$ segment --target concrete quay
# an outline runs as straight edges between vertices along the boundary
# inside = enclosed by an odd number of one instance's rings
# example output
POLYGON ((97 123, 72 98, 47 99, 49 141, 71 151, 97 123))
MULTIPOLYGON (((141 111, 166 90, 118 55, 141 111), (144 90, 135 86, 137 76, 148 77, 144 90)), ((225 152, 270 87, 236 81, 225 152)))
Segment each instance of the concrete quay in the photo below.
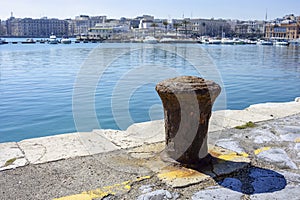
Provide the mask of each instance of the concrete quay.
POLYGON ((229 110, 213 112, 209 128, 209 151, 213 158, 208 165, 200 168, 196 166, 192 169, 176 164, 161 161, 160 154, 164 148, 164 127, 163 120, 134 124, 125 131, 111 130, 95 130, 91 132, 66 134, 25 140, 18 142, 0 143, 0 199, 130 199, 275 199, 298 199, 300 192, 300 98, 292 102, 255 104, 243 110, 229 110))

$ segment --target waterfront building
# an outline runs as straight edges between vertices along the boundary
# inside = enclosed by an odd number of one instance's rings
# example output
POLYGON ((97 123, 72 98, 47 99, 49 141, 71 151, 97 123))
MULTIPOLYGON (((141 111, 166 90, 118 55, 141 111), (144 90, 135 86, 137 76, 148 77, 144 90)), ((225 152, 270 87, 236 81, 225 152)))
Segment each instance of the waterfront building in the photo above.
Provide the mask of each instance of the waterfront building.
POLYGON ((49 19, 45 17, 40 19, 24 18, 23 19, 11 17, 6 21, 7 35, 7 36, 20 37, 49 37, 49 35, 54 34, 58 36, 67 35, 68 33, 68 24, 66 20, 53 19, 49 19))
POLYGON ((93 27, 88 29, 88 35, 89 39, 97 39, 95 40, 104 39, 117 39, 117 36, 119 36, 128 32, 129 32, 130 28, 130 22, 129 22, 126 20, 118 20, 111 19, 107 20, 103 23, 99 23, 97 24, 93 27))
POLYGON ((283 39, 292 40, 300 38, 300 16, 296 17, 293 15, 286 15, 285 17, 278 19, 272 21, 266 25, 266 32, 265 37, 268 38, 283 39))
POLYGON ((6 26, 4 21, 1 21, 1 18, 0 21, 0 36, 5 36, 7 32, 6 30, 6 26))
POLYGON ((221 37, 223 34, 228 35, 231 33, 231 29, 229 24, 228 24, 226 20, 220 19, 203 19, 199 18, 195 19, 186 18, 184 19, 173 19, 172 22, 173 27, 174 31, 177 28, 178 33, 187 35, 192 36, 192 35, 199 36, 204 35, 216 37, 217 36, 221 37), (173 25, 177 25, 179 27, 177 27, 173 25))
POLYGON ((69 23, 69 30, 70 36, 78 36, 83 35, 81 36, 88 35, 88 33, 90 28, 95 27, 96 24, 103 23, 107 20, 107 17, 105 16, 91 16, 91 17, 87 15, 79 15, 81 16, 76 16, 74 20, 70 20, 69 23))
POLYGON ((256 37, 260 38, 260 37, 264 36, 265 30, 265 26, 266 22, 264 21, 260 21, 256 20, 254 21, 248 20, 250 21, 237 21, 237 22, 234 28, 234 32, 236 36, 245 38, 250 37, 256 37))

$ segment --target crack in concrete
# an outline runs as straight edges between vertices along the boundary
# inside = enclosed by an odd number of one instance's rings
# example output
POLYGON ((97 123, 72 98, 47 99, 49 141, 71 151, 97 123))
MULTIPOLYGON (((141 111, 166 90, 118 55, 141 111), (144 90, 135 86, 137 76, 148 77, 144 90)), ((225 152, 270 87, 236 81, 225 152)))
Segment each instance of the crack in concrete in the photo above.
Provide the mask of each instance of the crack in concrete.
POLYGON ((41 146, 43 149, 43 151, 41 156, 35 161, 33 162, 35 163, 39 161, 46 155, 47 151, 47 149, 44 145, 40 144, 36 144, 34 145, 41 146))
POLYGON ((19 159, 24 158, 26 161, 25 165, 28 165, 30 162, 26 156, 26 155, 24 151, 20 146, 19 143, 16 143, 17 147, 21 152, 23 155, 23 157, 19 157, 21 158, 19 159))

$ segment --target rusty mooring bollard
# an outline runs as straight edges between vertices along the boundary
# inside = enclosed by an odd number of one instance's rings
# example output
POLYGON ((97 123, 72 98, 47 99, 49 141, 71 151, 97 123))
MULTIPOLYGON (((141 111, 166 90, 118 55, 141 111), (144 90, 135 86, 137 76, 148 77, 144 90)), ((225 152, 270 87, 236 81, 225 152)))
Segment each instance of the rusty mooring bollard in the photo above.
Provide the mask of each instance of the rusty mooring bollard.
POLYGON ((201 78, 193 76, 182 76, 162 81, 156 85, 156 89, 162 101, 164 109, 165 128, 166 140, 166 147, 164 153, 169 157, 181 163, 188 164, 196 164, 208 155, 207 136, 209 120, 213 104, 215 100, 221 91, 221 87, 213 81, 205 80, 201 78))

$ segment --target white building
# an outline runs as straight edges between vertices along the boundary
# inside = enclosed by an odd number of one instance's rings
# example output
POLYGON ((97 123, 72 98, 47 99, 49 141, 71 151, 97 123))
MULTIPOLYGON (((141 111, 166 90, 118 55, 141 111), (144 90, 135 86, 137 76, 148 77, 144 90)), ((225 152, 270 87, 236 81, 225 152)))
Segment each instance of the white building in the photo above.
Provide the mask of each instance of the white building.
POLYGON ((104 23, 99 23, 95 25, 95 27, 89 29, 89 33, 88 34, 90 38, 97 39, 108 39, 112 37, 113 35, 121 33, 125 33, 129 31, 130 29, 130 28, 129 24, 120 24, 118 20, 111 20, 111 21, 104 23))

